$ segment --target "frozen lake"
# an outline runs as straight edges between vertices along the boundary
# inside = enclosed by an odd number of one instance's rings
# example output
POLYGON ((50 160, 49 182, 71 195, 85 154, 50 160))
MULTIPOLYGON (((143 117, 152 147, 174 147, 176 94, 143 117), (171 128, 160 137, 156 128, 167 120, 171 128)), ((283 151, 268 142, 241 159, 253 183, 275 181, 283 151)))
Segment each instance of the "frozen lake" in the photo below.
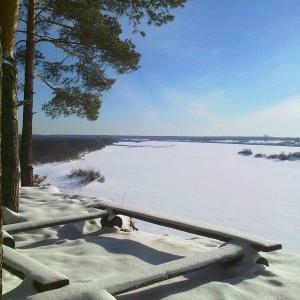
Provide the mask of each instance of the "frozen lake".
MULTIPOLYGON (((146 142, 141 143, 123 142, 89 154, 81 160, 57 164, 47 164, 35 167, 34 172, 43 175, 48 175, 47 182, 52 184, 67 192, 100 197, 110 199, 117 202, 153 210, 193 220, 231 228, 281 242, 285 251, 294 252, 300 252, 300 241, 297 231, 300 226, 300 191, 299 187, 300 177, 300 161, 279 161, 236 154, 245 148, 251 148, 253 153, 280 154, 283 150, 286 154, 299 151, 299 147, 266 146, 262 145, 210 144, 182 142, 146 142), (85 186, 77 185, 73 180, 67 179, 66 175, 74 168, 91 168, 100 171, 106 178, 105 183, 94 182, 85 186)), ((159 233, 174 233, 169 229, 137 221, 136 226, 141 230, 159 233)))

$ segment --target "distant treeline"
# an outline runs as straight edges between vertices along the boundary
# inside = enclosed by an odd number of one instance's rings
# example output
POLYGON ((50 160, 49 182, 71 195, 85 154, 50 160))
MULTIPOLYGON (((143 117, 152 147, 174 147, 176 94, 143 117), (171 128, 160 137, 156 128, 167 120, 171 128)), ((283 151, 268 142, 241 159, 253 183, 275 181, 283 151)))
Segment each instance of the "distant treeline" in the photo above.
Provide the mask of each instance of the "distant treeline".
POLYGON ((246 144, 251 145, 261 144, 281 146, 300 146, 300 138, 294 137, 273 137, 265 135, 260 137, 254 136, 192 136, 114 136, 120 141, 134 142, 153 141, 159 141, 182 142, 210 143, 242 144, 246 144))
POLYGON ((117 139, 111 137, 91 136, 51 136, 33 135, 32 158, 34 164, 55 162, 66 161, 80 158, 83 152, 84 153, 95 151, 103 148, 108 145, 110 145, 117 141, 117 139))

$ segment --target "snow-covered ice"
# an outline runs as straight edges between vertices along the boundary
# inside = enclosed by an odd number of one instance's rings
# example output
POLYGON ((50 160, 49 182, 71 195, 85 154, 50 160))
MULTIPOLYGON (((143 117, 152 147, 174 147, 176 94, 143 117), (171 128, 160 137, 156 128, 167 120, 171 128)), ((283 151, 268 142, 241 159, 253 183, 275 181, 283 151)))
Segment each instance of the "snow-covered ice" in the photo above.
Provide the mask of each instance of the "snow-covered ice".
MULTIPOLYGON (((253 153, 276 154, 294 152, 298 152, 299 147, 285 147, 279 146, 200 143, 146 141, 141 143, 125 142, 88 154, 81 160, 58 164, 48 164, 35 167, 35 172, 41 175, 49 175, 47 181, 63 190, 78 194, 107 198, 116 202, 157 211, 188 219, 226 227, 281 242, 284 250, 292 252, 300 252, 300 242, 297 231, 300 226, 300 191, 299 187, 300 177, 300 161, 279 161, 236 154, 245 148, 251 148, 253 153), (86 186, 78 185, 65 177, 73 168, 93 168, 100 171, 106 178, 105 183, 92 182, 86 186)), ((136 226, 142 230, 157 233, 175 233, 169 229, 137 221, 136 226)))

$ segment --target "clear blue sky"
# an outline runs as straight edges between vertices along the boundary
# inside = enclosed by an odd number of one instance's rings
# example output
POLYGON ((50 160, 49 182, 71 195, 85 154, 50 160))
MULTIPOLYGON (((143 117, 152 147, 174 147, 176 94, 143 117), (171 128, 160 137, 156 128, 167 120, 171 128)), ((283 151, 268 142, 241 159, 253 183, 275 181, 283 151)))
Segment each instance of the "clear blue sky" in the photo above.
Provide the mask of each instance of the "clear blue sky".
POLYGON ((50 91, 37 80, 35 87, 36 95, 35 100, 34 133, 41 134, 109 134, 142 135, 241 135, 300 136, 300 0, 192 0, 187 3, 185 8, 174 11, 175 17, 174 22, 159 28, 145 26, 146 37, 132 36, 128 28, 124 30, 124 36, 132 38, 142 56, 140 69, 133 73, 116 77, 117 81, 112 90, 104 95, 99 120, 92 122, 74 117, 54 119, 47 118, 41 110, 41 105, 50 99, 50 91))

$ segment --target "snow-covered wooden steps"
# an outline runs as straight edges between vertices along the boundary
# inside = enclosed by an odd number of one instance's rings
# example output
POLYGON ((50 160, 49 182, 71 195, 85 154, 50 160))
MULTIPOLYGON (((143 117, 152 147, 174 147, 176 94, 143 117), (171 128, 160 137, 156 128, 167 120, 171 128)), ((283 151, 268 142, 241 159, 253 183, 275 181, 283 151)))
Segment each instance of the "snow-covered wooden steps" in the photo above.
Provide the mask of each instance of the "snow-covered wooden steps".
POLYGON ((267 252, 281 249, 282 245, 279 243, 243 233, 230 229, 187 220, 180 218, 144 209, 139 209, 135 207, 125 205, 116 203, 106 200, 101 200, 94 208, 107 209, 111 214, 121 214, 155 224, 202 236, 215 239, 226 242, 234 240, 242 240, 247 242, 257 251, 267 252))
POLYGON ((26 298, 29 300, 50 300, 54 299, 58 300, 69 299, 77 300, 82 299, 87 299, 104 300, 115 299, 114 296, 143 287, 191 272, 196 271, 217 263, 224 263, 237 260, 243 257, 244 253, 243 246, 236 243, 228 243, 218 249, 194 255, 179 259, 155 266, 150 266, 146 269, 135 271, 127 272, 126 276, 122 275, 111 278, 94 280, 83 284, 73 284, 57 290, 51 291, 36 295, 26 298))
POLYGON ((18 251, 7 246, 3 245, 3 268, 7 270, 13 274, 23 279, 29 275, 33 283, 38 292, 42 292, 60 288, 69 284, 68 278, 56 271, 51 269, 35 260, 23 254, 18 251))

